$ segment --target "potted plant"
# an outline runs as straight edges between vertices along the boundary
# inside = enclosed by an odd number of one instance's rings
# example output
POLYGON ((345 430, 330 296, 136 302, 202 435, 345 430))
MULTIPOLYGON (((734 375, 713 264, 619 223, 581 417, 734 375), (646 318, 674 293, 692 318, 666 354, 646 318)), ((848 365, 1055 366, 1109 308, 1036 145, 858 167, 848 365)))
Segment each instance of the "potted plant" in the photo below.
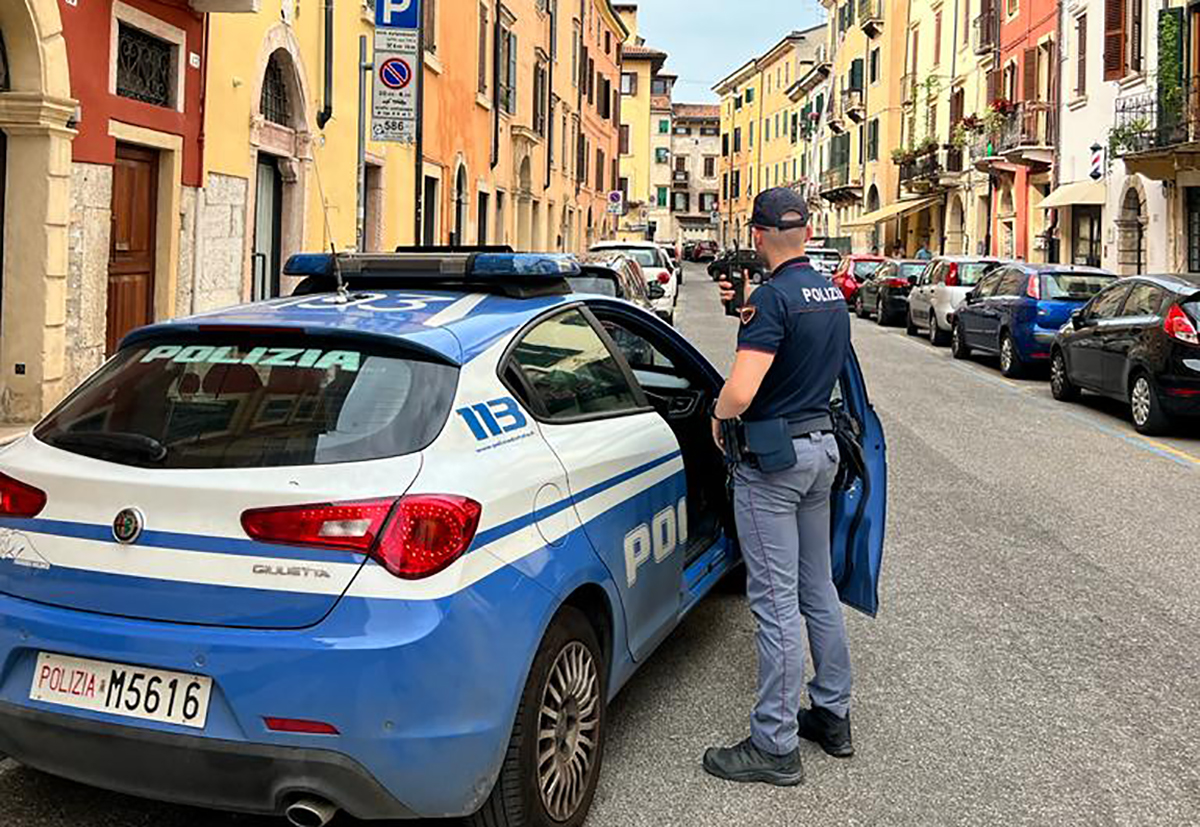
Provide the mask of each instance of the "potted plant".
POLYGON ((939 142, 936 137, 931 135, 925 137, 917 146, 914 153, 915 157, 923 157, 936 153, 939 147, 939 142))
POLYGON ((1004 116, 1009 116, 1015 113, 1017 108, 1017 104, 1006 98, 999 98, 992 102, 991 107, 992 111, 1004 116))
POLYGON ((894 164, 902 166, 912 163, 916 157, 915 151, 911 148, 896 148, 892 150, 891 157, 894 164))

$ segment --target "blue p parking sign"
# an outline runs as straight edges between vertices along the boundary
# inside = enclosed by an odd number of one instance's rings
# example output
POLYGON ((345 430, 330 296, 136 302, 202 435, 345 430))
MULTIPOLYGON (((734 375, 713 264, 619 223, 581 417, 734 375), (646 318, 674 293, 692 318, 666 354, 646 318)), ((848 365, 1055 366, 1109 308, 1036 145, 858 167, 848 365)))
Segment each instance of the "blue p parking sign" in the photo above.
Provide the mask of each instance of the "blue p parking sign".
POLYGON ((420 26, 421 16, 421 0, 376 0, 376 16, 375 20, 377 28, 391 28, 416 29, 420 26))

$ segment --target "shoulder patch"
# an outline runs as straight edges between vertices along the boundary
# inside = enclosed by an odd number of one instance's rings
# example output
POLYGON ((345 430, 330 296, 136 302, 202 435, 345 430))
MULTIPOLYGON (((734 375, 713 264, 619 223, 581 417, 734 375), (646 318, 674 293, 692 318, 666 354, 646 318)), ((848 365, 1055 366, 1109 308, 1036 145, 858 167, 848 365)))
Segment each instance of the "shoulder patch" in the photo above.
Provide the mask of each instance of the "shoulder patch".
POLYGON ((742 306, 739 313, 742 326, 750 324, 755 317, 757 312, 757 307, 752 305, 742 306))

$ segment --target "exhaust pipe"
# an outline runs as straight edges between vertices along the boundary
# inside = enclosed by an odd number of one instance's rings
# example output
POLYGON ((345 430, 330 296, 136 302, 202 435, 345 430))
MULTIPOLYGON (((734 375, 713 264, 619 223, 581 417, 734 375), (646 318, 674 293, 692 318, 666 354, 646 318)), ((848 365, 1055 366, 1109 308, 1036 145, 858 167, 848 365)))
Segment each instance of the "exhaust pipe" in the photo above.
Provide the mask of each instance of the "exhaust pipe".
POLYGON ((293 827, 325 827, 338 812, 338 807, 326 800, 318 798, 308 797, 298 799, 288 805, 285 811, 285 817, 293 827))

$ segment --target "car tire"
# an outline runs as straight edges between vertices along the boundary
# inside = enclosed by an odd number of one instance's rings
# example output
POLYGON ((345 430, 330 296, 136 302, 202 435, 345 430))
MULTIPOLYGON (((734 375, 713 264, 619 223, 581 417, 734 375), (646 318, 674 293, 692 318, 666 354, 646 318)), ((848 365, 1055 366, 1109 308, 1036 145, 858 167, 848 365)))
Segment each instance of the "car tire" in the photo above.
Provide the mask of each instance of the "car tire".
POLYGON ((1050 380, 1052 395, 1057 401, 1070 402, 1080 398, 1080 389, 1071 382, 1065 360, 1065 356, 1061 350, 1055 350, 1051 357, 1050 380))
POLYGON ((972 350, 965 342, 965 336, 961 321, 956 321, 952 330, 950 347, 952 356, 956 359, 961 360, 965 360, 970 358, 972 354, 972 350))
POLYGON ((606 718, 607 662, 595 629, 584 614, 570 605, 562 607, 551 623, 532 664, 519 705, 509 745, 495 786, 481 810, 467 820, 471 827, 580 827, 592 803, 603 758, 606 718), (546 763, 547 784, 553 783, 552 772, 561 779, 577 758, 584 765, 583 776, 572 785, 560 784, 548 795, 543 791, 538 757, 552 747, 554 751, 546 763), (559 701, 550 690, 552 679, 563 694, 559 701), (542 739, 543 723, 547 723, 554 736, 542 739), (543 721, 543 708, 558 717, 543 721))
POLYGON ((1157 435, 1165 433, 1171 429, 1171 419, 1163 410, 1157 392, 1149 375, 1144 372, 1139 372, 1133 375, 1130 385, 1130 405, 1134 427, 1140 433, 1146 435, 1157 435))
POLYGON ((856 297, 855 304, 855 315, 860 319, 864 319, 868 317, 861 293, 856 297))
POLYGON ((910 309, 906 315, 906 333, 910 336, 916 336, 919 334, 919 330, 914 320, 910 309))
POLYGON ((1024 366, 1011 334, 1004 330, 1001 334, 1000 349, 1000 368, 1003 375, 1009 378, 1020 378, 1024 373, 1024 366))
POLYGON ((929 337, 931 344, 937 347, 947 346, 948 342, 948 334, 940 329, 937 322, 936 315, 931 311, 929 319, 929 337))

